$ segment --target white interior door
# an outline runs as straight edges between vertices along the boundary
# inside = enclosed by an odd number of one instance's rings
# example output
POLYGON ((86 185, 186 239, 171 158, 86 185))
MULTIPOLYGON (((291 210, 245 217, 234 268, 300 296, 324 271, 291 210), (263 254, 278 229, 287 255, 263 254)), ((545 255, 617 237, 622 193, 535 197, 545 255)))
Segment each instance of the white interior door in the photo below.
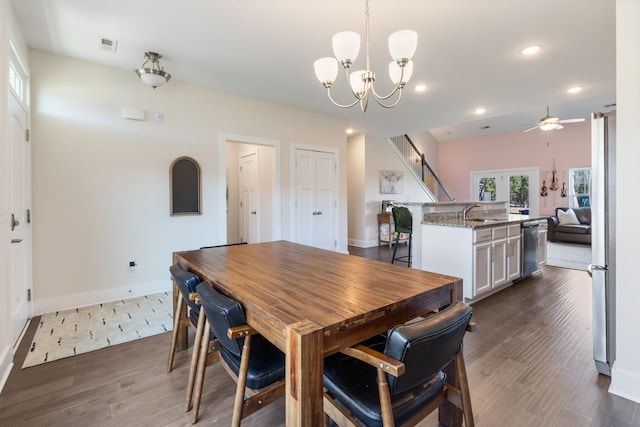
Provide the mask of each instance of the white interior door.
POLYGON ((259 197, 259 171, 258 150, 253 150, 240 156, 240 184, 241 194, 240 198, 241 224, 241 242, 256 243, 260 242, 259 197))
POLYGON ((30 311, 28 294, 31 286, 31 244, 30 203, 30 143, 27 136, 27 129, 28 119, 26 110, 18 99, 12 93, 8 98, 10 151, 11 159, 11 197, 10 201, 11 225, 11 266, 10 281, 11 285, 10 302, 12 333, 13 342, 16 342, 29 317, 30 311))
POLYGON ((324 249, 335 250, 336 246, 336 191, 335 186, 337 165, 334 153, 300 149, 295 149, 295 183, 296 187, 295 214, 296 225, 295 241, 304 244, 324 249))

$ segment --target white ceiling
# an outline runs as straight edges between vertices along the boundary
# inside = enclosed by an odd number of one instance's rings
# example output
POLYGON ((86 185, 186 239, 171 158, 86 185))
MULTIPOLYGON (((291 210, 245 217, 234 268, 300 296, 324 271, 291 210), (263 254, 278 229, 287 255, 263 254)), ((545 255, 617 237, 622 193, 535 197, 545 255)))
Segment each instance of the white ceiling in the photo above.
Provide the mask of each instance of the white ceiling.
MULTIPOLYGON (((331 55, 331 36, 338 31, 354 30, 364 39, 364 0, 325 0, 319 1, 279 0, 11 0, 29 47, 126 70, 141 66, 145 50, 162 53, 161 64, 176 80, 345 119, 356 132, 387 136, 430 130, 441 141, 493 132, 525 129, 536 124, 550 104, 552 114, 564 118, 589 117, 589 112, 605 110, 605 105, 615 103, 615 0, 586 1, 582 0, 370 0, 372 70, 377 73, 378 93, 390 90, 386 69, 390 60, 386 40, 389 34, 402 28, 418 31, 418 45, 413 76, 399 105, 388 111, 371 102, 365 114, 356 107, 345 111, 330 104, 323 87, 314 77, 313 62, 318 58, 331 55), (536 57, 523 57, 518 50, 531 44, 542 44, 543 50, 536 57), (98 48, 100 36, 118 41, 115 54, 98 48), (430 89, 421 94, 411 89, 416 82, 425 82, 430 89), (579 95, 566 94, 566 88, 577 85, 585 87, 579 95), (488 110, 481 119, 472 111, 480 105, 488 110)), ((348 101, 344 75, 340 74, 332 92, 336 99, 348 101)), ((364 68, 363 47, 355 67, 364 68)))

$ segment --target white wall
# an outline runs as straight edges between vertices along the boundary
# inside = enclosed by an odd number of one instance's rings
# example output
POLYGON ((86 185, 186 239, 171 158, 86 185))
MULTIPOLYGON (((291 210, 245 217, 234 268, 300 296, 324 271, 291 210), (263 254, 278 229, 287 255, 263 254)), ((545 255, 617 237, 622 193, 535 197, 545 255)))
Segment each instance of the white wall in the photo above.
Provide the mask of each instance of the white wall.
POLYGON ((617 358, 612 371, 611 392, 640 403, 640 334, 638 330, 637 313, 640 300, 640 281, 638 275, 637 262, 638 242, 640 242, 640 230, 637 213, 640 209, 640 201, 637 196, 640 179, 640 169, 637 164, 640 159, 640 122, 637 118, 640 114, 640 35, 640 3, 636 0, 616 0, 617 62, 617 174, 616 178, 617 192, 616 225, 617 229, 616 254, 617 258, 616 287, 617 358))
MULTIPOLYGON (((282 202, 280 224, 290 224, 290 196, 289 145, 295 143, 335 148, 342 159, 346 159, 345 121, 256 101, 173 81, 156 91, 142 84, 133 73, 32 50, 30 55, 33 78, 33 170, 34 284, 35 313, 77 306, 170 288, 168 270, 173 252, 226 242, 226 202, 225 195, 226 135, 238 135, 280 141, 282 202), (169 165, 178 156, 191 156, 200 163, 203 175, 203 216, 169 217, 169 165), (147 112, 147 121, 128 121, 121 118, 122 107, 140 108, 147 112), (164 112, 164 123, 157 123, 152 119, 155 112, 164 112), (127 264, 131 259, 139 263, 136 272, 130 272, 127 264)), ((342 191, 338 203, 339 230, 338 250, 347 252, 347 222, 346 191, 342 191)), ((339 186, 346 189, 346 161, 340 161, 339 186)), ((282 239, 290 239, 289 227, 282 227, 282 239)))
POLYGON ((347 144, 347 157, 348 165, 347 169, 348 177, 348 222, 349 244, 357 246, 366 246, 365 228, 362 219, 364 218, 365 210, 365 135, 358 135, 349 138, 347 144))
MULTIPOLYGON (((382 200, 390 200, 400 202, 423 202, 430 201, 418 181, 384 138, 368 135, 365 136, 351 138, 349 144, 355 144, 349 158, 349 169, 355 170, 349 173, 356 174, 364 173, 364 178, 349 178, 349 194, 364 194, 363 203, 364 210, 356 208, 349 211, 349 240, 352 245, 363 247, 378 246, 377 215, 380 211, 382 200), (380 194, 380 170, 394 170, 403 172, 403 191, 399 194, 380 194), (361 148, 364 143, 364 152, 361 148)), ((358 203, 359 195, 356 201, 349 201, 353 204, 358 203)))
POLYGON ((408 135, 422 154, 423 153, 427 162, 436 174, 438 174, 439 168, 439 141, 428 131, 419 132, 419 133, 408 135))

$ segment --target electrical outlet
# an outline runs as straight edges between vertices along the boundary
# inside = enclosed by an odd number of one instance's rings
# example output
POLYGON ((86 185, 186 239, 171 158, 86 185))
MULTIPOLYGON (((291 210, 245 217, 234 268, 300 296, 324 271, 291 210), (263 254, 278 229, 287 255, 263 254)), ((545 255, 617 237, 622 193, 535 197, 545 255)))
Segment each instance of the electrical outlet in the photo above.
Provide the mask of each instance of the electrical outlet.
POLYGON ((137 265, 135 261, 130 261, 129 263, 129 267, 130 271, 134 271, 136 269, 137 265))

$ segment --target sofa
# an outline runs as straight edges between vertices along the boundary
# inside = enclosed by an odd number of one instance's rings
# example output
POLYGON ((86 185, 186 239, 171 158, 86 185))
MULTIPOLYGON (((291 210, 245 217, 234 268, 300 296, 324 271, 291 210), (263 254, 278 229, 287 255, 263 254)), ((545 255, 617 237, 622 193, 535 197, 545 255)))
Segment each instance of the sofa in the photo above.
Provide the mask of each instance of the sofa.
POLYGON ((555 215, 548 218, 548 240, 552 242, 566 242, 590 245, 592 233, 591 222, 591 207, 585 207, 570 208, 562 207, 558 207, 555 211, 555 215), (568 211, 571 209, 575 215, 568 211))

